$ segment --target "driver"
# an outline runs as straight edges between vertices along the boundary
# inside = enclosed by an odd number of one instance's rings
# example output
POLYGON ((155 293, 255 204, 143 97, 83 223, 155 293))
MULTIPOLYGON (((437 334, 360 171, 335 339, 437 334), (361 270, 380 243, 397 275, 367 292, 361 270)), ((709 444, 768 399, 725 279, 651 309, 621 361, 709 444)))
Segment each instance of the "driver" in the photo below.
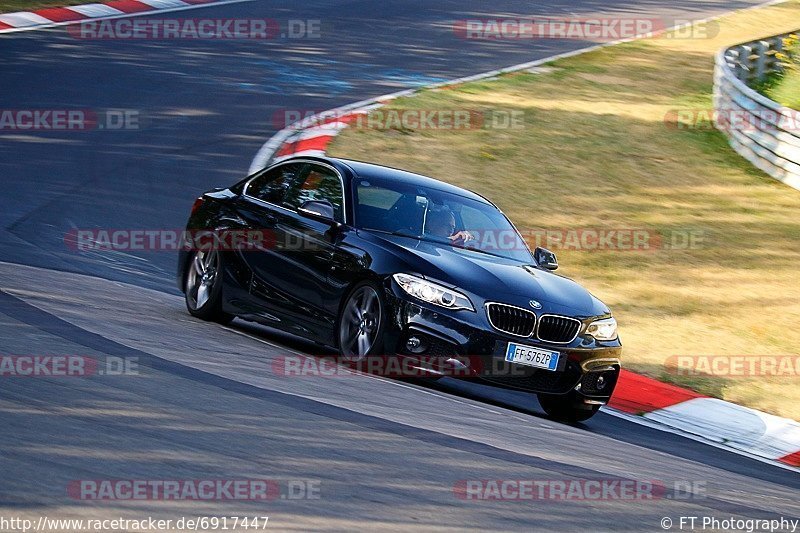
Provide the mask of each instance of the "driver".
POLYGON ((456 231, 456 224, 454 214, 447 208, 433 209, 429 211, 426 220, 426 232, 434 236, 447 239, 454 243, 458 241, 466 242, 474 240, 474 236, 466 230, 456 231))

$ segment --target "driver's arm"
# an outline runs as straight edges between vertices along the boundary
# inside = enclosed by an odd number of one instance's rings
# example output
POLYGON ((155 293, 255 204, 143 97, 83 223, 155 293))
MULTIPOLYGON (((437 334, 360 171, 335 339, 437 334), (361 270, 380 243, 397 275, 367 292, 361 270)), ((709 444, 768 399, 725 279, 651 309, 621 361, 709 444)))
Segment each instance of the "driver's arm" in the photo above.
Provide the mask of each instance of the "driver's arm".
POLYGON ((452 241, 456 241, 461 240, 467 242, 474 240, 475 238, 471 233, 465 230, 461 230, 450 236, 449 239, 452 241))

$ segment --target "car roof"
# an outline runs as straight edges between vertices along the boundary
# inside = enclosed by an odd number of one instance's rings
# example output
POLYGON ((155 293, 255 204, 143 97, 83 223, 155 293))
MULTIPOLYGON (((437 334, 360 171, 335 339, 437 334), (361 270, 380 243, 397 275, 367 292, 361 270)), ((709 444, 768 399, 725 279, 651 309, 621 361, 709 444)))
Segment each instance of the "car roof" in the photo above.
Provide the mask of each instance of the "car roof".
POLYGON ((338 164, 347 167, 355 177, 389 180, 396 181, 427 188, 460 196, 494 206, 491 201, 473 192, 439 180, 426 176, 386 166, 354 160, 328 157, 308 158, 311 159, 318 159, 334 165, 338 164))

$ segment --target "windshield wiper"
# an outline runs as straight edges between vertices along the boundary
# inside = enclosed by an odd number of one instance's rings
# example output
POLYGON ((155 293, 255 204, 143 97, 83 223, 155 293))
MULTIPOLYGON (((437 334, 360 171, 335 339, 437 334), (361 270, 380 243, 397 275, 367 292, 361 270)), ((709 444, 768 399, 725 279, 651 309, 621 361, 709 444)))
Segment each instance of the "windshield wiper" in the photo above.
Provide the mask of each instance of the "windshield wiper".
POLYGON ((463 249, 472 251, 488 255, 495 257, 506 259, 515 259, 510 257, 509 257, 490 252, 479 248, 470 247, 466 246, 462 246, 450 245, 456 248, 463 249))
POLYGON ((394 231, 382 230, 374 228, 360 228, 366 231, 370 231, 394 236, 399 236, 411 238, 417 240, 425 240, 418 235, 412 233, 408 233, 408 230, 396 230, 394 231))

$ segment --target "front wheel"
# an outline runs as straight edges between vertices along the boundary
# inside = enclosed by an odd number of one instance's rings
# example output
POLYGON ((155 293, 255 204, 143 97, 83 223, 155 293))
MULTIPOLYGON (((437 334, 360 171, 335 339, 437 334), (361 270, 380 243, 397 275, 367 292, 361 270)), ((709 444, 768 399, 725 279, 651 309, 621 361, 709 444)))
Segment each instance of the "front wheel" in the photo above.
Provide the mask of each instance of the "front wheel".
POLYGON ((599 411, 600 405, 594 404, 585 404, 580 401, 573 392, 569 394, 559 395, 538 394, 537 396, 541 406, 549 417, 555 420, 573 423, 587 421, 599 411))
POLYGON ((184 289, 186 306, 190 314, 201 319, 227 324, 235 317, 222 311, 222 259, 220 253, 216 250, 198 250, 190 258, 186 276, 184 289))
POLYGON ((370 355, 374 355, 383 349, 383 332, 385 328, 385 308, 378 285, 368 282, 364 282, 354 287, 348 296, 342 308, 338 329, 338 342, 341 355, 344 360, 351 362, 357 362, 370 355))

